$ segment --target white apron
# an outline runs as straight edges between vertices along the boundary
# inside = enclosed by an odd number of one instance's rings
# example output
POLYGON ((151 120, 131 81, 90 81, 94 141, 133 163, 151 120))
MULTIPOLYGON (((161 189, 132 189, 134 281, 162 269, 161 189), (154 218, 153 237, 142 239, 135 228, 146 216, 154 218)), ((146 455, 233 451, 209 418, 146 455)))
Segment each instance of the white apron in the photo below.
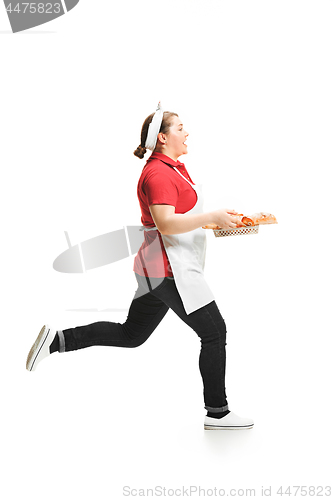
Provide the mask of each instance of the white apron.
MULTIPOLYGON (((175 235, 165 235, 161 234, 162 240, 171 266, 176 286, 182 300, 186 313, 189 314, 215 300, 214 296, 206 282, 203 274, 205 262, 206 248, 206 232, 201 227, 188 232, 175 235)), ((185 213, 190 214, 203 213, 203 198, 201 185, 194 185, 190 182, 174 167, 173 167, 178 174, 186 180, 197 193, 197 201, 193 208, 185 213)), ((154 228, 143 228, 146 230, 158 230, 155 226, 154 228)))

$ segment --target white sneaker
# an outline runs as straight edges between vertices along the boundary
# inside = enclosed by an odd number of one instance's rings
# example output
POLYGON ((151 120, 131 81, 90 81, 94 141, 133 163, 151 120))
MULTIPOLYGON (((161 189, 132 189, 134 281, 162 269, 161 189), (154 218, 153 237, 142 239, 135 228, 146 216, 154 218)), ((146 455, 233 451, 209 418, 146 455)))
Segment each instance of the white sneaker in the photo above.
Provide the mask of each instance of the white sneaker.
POLYGON ((255 423, 251 419, 247 418, 243 418, 238 416, 231 411, 226 415, 220 419, 205 416, 204 427, 205 430, 232 430, 251 429, 255 423))
POLYGON ((57 331, 48 325, 44 325, 41 330, 39 334, 28 355, 26 363, 26 369, 29 371, 34 371, 40 361, 50 354, 50 346, 54 338, 57 333, 57 331))

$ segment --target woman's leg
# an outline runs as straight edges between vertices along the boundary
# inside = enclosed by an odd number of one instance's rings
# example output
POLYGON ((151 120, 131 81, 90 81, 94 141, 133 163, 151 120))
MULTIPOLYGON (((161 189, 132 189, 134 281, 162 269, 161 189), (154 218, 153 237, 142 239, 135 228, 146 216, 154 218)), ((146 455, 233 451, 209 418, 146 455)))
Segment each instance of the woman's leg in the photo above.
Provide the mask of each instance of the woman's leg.
MULTIPOLYGON (((29 352, 26 363, 26 367, 28 371, 35 371, 39 362, 52 353, 57 351, 62 352, 74 350, 95 345, 101 345, 125 347, 136 347, 145 342, 163 318, 169 308, 166 304, 157 297, 151 293, 152 287, 150 283, 148 288, 146 278, 136 275, 139 285, 129 310, 127 318, 124 324, 109 322, 99 322, 84 326, 62 330, 56 330, 49 325, 44 325, 29 352)), ((166 278, 150 278, 154 285, 154 289, 159 290, 169 280, 166 278)))
MULTIPOLYGON (((75 350, 96 345, 115 346, 122 347, 137 347, 144 343, 162 320, 169 308, 163 301, 149 291, 145 278, 138 276, 137 278, 139 286, 132 301, 126 321, 123 324, 119 323, 102 321, 79 327, 63 330, 64 342, 64 351, 70 351, 75 350)), ((153 290, 158 290, 163 287, 166 279, 156 278, 158 285, 153 290)))
POLYGON ((226 356, 225 348, 226 342, 226 326, 223 318, 215 302, 214 301, 188 315, 186 313, 180 296, 175 284, 174 280, 167 280, 164 287, 153 289, 151 293, 161 300, 170 308, 188 325, 195 331, 200 338, 201 342, 201 350, 199 358, 199 366, 201 375, 203 380, 205 408, 211 413, 221 414, 228 411, 228 406, 225 388, 225 378, 226 356))

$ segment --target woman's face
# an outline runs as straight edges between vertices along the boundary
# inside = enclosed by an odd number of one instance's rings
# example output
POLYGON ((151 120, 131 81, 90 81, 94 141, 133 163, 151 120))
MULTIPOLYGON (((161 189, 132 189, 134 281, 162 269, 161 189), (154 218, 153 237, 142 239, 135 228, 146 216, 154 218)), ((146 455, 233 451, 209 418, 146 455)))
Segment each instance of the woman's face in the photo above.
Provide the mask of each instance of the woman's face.
POLYGON ((166 154, 172 158, 175 159, 184 154, 187 154, 187 146, 185 142, 189 134, 184 129, 182 122, 180 118, 174 115, 171 125, 167 134, 162 134, 162 138, 165 140, 164 145, 166 154))

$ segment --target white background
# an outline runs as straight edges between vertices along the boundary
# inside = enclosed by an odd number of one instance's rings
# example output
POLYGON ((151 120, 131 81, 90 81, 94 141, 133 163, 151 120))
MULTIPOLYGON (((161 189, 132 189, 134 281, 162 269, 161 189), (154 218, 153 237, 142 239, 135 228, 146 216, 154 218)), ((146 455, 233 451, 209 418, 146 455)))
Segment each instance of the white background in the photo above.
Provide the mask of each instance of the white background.
POLYGON ((48 24, 12 35, 4 7, 0 11, 1 77, 1 223, 2 344, 1 348, 2 412, 2 498, 11 499, 107 499, 123 497, 123 487, 140 488, 196 486, 204 488, 255 488, 259 498, 262 486, 282 487, 329 485, 332 438, 332 326, 330 313, 332 282, 331 196, 333 84, 332 56, 333 44, 333 1, 204 0, 98 2, 81 0, 75 9, 48 24), (255 426, 251 431, 208 432, 203 430, 204 407, 198 362, 200 339, 170 311, 146 344, 135 350, 99 347, 49 357, 31 374, 25 370, 26 355, 45 321, 60 330, 101 320, 123 322, 137 285, 132 270, 133 258, 80 275, 58 273, 52 269, 53 260, 67 247, 64 231, 68 231, 72 244, 132 224, 141 224, 136 187, 144 162, 131 154, 139 143, 142 122, 161 99, 164 109, 177 112, 189 133, 188 155, 181 158, 195 183, 204 183, 205 210, 228 207, 244 213, 268 211, 276 215, 279 225, 261 227, 258 235, 216 239, 210 231, 205 273, 227 325, 227 392, 230 409, 240 415, 254 418, 255 426), (119 308, 121 312, 74 312, 69 310, 119 308))

